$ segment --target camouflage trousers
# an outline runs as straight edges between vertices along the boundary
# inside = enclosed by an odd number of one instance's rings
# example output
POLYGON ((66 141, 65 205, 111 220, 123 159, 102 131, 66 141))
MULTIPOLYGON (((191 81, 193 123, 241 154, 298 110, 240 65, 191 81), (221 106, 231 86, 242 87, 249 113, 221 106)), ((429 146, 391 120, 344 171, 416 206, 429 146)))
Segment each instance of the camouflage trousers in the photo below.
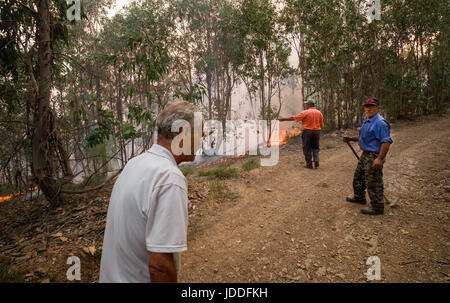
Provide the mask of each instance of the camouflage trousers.
POLYGON ((367 188, 371 203, 372 208, 379 210, 384 210, 384 188, 382 176, 382 169, 373 169, 372 167, 373 161, 377 158, 377 154, 370 152, 364 151, 359 160, 354 176, 353 180, 354 198, 361 200, 365 200, 365 192, 366 188, 367 188))

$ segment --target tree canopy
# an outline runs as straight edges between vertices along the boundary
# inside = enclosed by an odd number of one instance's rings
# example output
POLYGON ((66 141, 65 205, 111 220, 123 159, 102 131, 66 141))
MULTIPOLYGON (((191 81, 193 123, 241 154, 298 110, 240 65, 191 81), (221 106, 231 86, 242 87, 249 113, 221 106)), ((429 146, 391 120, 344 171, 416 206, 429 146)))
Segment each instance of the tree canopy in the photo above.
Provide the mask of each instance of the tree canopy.
POLYGON ((107 18, 107 9, 115 2, 111 0, 82 1, 81 20, 67 21, 68 6, 65 0, 5 0, 0 3, 0 136, 5 144, 0 146, 0 183, 13 185, 16 174, 21 174, 40 187, 54 206, 62 202, 62 193, 78 192, 73 180, 83 179, 82 185, 101 185, 112 175, 107 172, 120 170, 129 159, 146 149, 152 142, 155 114, 173 100, 185 100, 198 105, 209 119, 217 119, 223 123, 233 115, 233 93, 243 86, 246 92, 239 102, 249 103, 255 114, 241 118, 272 119, 277 116, 284 101, 281 93, 287 82, 293 79, 301 84, 298 102, 314 97, 325 116, 327 130, 354 127, 361 121, 362 100, 373 95, 381 101, 383 112, 388 119, 394 120, 443 111, 449 104, 449 8, 446 0, 383 0, 380 20, 367 19, 363 0, 197 0, 144 0, 131 3, 125 10, 111 18, 107 18), (293 56, 297 65, 291 65, 293 56))

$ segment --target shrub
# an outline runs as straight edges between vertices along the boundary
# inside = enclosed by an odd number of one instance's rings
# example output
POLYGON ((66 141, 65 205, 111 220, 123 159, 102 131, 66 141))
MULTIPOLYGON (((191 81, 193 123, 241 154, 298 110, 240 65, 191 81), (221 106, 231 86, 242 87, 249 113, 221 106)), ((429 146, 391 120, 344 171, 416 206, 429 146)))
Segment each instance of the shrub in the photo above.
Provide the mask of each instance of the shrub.
MULTIPOLYGON (((16 189, 16 185, 12 184, 5 184, 0 186, 0 196, 4 196, 16 193, 18 190, 16 189)), ((22 190, 22 188, 19 189, 22 190)))
POLYGON ((100 185, 105 182, 106 178, 106 174, 100 173, 95 175, 94 175, 89 179, 89 176, 83 177, 82 181, 79 183, 68 183, 63 185, 62 187, 64 190, 68 190, 73 191, 82 190, 87 186, 96 186, 100 185), (85 186, 85 182, 89 180, 89 181, 85 186))
POLYGON ((0 257, 0 283, 9 282, 24 282, 24 273, 14 268, 13 267, 10 259, 5 257, 0 257))
POLYGON ((180 169, 184 176, 187 176, 191 174, 195 171, 195 168, 191 166, 187 165, 185 165, 180 168, 180 169))
POLYGON ((235 192, 231 191, 227 185, 222 183, 219 181, 211 181, 209 185, 209 194, 212 199, 216 200, 220 200, 233 199, 237 197, 237 195, 235 192))
POLYGON ((251 159, 242 164, 242 169, 245 171, 249 171, 253 169, 261 167, 260 166, 260 162, 256 159, 251 159))
POLYGON ((200 171, 198 175, 201 176, 208 176, 220 179, 240 178, 239 177, 239 173, 237 169, 235 168, 229 168, 230 164, 228 163, 220 163, 217 168, 212 169, 208 170, 204 170, 200 171))
POLYGON ((331 143, 328 142, 324 144, 324 148, 327 149, 335 148, 333 147, 335 146, 331 143))

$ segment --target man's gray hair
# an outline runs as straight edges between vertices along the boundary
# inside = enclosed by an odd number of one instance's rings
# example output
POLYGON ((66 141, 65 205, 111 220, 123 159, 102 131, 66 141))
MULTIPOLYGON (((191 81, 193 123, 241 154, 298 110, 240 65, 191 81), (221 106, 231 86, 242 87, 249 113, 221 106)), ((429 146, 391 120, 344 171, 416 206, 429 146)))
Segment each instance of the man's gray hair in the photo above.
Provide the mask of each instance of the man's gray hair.
POLYGON ((184 120, 190 123, 192 129, 194 126, 194 113, 198 111, 197 107, 187 102, 177 102, 170 105, 163 110, 158 116, 156 120, 158 135, 162 135, 166 136, 166 137, 172 133, 173 125, 175 126, 176 131, 178 131, 178 127, 174 123, 178 120, 184 120))

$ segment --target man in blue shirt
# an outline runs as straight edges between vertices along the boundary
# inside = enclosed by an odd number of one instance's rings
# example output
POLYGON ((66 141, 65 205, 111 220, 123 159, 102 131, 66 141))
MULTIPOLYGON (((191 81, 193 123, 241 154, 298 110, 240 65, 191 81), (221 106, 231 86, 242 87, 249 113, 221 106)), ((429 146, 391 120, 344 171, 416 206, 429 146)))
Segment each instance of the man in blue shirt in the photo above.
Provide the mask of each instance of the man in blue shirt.
POLYGON ((364 104, 365 116, 361 125, 358 137, 343 137, 343 142, 358 141, 360 147, 363 152, 358 163, 354 176, 353 182, 354 194, 353 198, 348 197, 346 201, 361 204, 366 204, 365 191, 367 188, 371 203, 371 207, 360 210, 363 214, 374 215, 379 215, 384 213, 384 189, 382 177, 382 170, 384 162, 390 146, 393 142, 390 136, 390 124, 382 117, 378 114, 379 110, 378 100, 374 97, 366 100, 364 104))

